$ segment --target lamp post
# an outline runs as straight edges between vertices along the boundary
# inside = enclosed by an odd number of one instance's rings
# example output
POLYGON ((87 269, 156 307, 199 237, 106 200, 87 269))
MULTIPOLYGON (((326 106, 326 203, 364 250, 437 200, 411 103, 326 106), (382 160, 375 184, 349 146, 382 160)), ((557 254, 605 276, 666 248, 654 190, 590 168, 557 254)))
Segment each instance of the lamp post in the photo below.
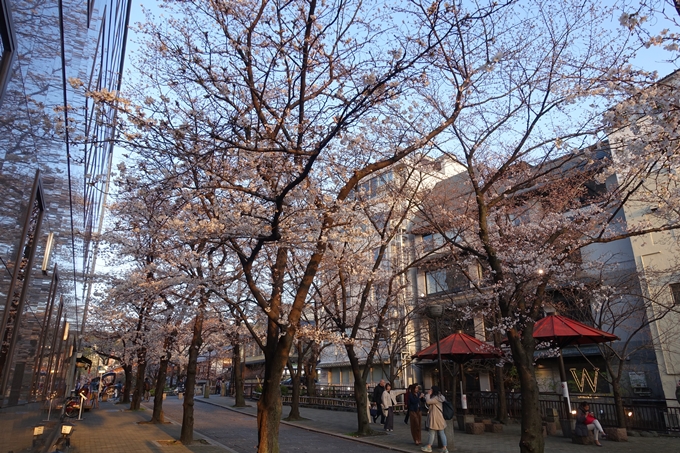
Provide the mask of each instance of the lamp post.
POLYGON ((208 363, 207 378, 209 386, 210 385, 211 375, 211 354, 214 350, 215 349, 211 346, 209 346, 208 349, 209 356, 208 363))
POLYGON ((438 361, 439 371, 439 385, 442 392, 444 388, 443 385, 443 367, 440 348, 439 330, 438 321, 443 313, 443 306, 436 304, 427 306, 428 317, 434 319, 437 350, 438 361))
MULTIPOLYGON (((438 361, 439 371, 439 384, 440 390, 443 394, 444 387, 443 386, 443 365, 441 356, 439 328, 438 323, 439 323, 439 319, 443 314, 443 307, 438 304, 428 305, 427 309, 428 315, 434 320, 435 326, 436 344, 438 361)), ((441 439, 438 435, 437 437, 439 449, 443 448, 443 444, 441 439)))

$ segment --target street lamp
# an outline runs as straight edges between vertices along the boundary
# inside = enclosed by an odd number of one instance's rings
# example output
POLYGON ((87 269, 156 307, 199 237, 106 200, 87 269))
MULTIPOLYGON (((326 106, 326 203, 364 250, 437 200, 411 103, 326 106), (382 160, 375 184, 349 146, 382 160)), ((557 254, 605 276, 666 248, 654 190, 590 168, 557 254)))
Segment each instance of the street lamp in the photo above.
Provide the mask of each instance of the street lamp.
POLYGON ((436 304, 434 304, 427 307, 428 316, 434 320, 437 350, 438 361, 439 371, 439 385, 442 392, 444 388, 443 383, 443 367, 440 348, 439 322, 439 318, 443 315, 443 306, 436 304))
POLYGON ((209 358, 208 362, 207 379, 210 386, 211 374, 211 354, 214 350, 215 349, 211 346, 208 347, 209 358))
MULTIPOLYGON (((439 384, 440 390, 443 394, 444 389, 443 382, 443 365, 441 356, 440 345, 439 324, 439 319, 443 314, 443 307, 438 304, 432 304, 427 307, 427 311, 430 318, 434 319, 435 326, 436 344, 438 361, 439 371, 439 384)), ((439 448, 443 448, 443 444, 440 436, 437 436, 439 448)))

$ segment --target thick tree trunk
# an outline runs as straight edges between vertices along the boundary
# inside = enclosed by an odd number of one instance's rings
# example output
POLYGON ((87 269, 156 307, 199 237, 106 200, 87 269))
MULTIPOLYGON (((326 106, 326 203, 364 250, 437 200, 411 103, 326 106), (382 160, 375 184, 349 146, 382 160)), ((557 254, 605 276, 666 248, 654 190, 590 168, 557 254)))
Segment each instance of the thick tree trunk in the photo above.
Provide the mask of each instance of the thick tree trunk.
POLYGON ((357 420, 358 424, 357 435, 369 435, 372 431, 369 424, 368 407, 368 394, 365 382, 360 373, 359 376, 355 372, 354 389, 357 410, 357 420))
POLYGON ((263 391, 257 405, 258 409, 257 415, 258 431, 258 453, 279 453, 279 445, 278 440, 280 419, 282 414, 282 406, 279 382, 283 373, 281 368, 276 377, 275 373, 269 377, 265 376, 263 391))
POLYGON ((138 353, 138 359, 137 372, 135 382, 135 386, 133 395, 130 407, 130 410, 139 410, 141 405, 141 401, 143 396, 144 390, 144 382, 146 371, 146 352, 144 348, 138 353))
POLYGON ((155 387, 155 391, 153 411, 152 417, 149 423, 164 423, 164 419, 162 407, 163 407, 163 395, 165 387, 165 383, 169 358, 164 355, 160 362, 160 366, 155 387))
POLYGON ((244 394, 244 386, 243 365, 241 362, 241 345, 237 343, 233 343, 233 368, 234 386, 233 386, 235 401, 235 407, 244 407, 246 406, 244 394))
POLYGON ((301 420, 300 410, 299 409, 300 389, 301 379, 299 373, 294 373, 292 376, 292 389, 291 408, 288 416, 285 420, 301 420))
POLYGON ((189 358, 187 368, 187 374, 185 388, 185 394, 183 406, 183 413, 180 440, 183 444, 188 445, 193 442, 194 414, 194 398, 197 368, 197 363, 198 353, 202 344, 203 316, 202 310, 199 310, 194 323, 193 334, 191 344, 189 351, 189 358))
MULTIPOLYGON (((520 338, 515 335, 509 337, 509 338, 520 383, 522 400, 521 435, 519 446, 521 453, 544 453, 544 439, 542 433, 542 422, 539 404, 539 392, 533 364, 534 345, 533 338, 520 338)), ((530 328, 525 330, 522 334, 532 336, 534 332, 530 328)))
POLYGON ((372 431, 370 427, 368 412, 368 395, 366 385, 366 381, 358 359, 354 350, 353 345, 349 344, 345 346, 347 352, 354 379, 354 393, 357 410, 357 436, 370 435, 372 431))
POLYGON ((125 373, 125 381, 122 398, 119 402, 123 404, 126 404, 130 402, 130 392, 132 385, 132 364, 123 365, 125 373))

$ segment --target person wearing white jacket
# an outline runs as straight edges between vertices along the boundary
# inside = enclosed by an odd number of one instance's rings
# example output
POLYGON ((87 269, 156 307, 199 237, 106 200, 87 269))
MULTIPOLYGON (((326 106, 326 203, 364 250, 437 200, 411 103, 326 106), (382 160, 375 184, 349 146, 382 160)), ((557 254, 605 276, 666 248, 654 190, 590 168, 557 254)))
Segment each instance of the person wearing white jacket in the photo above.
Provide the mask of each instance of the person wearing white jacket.
POLYGON ((386 417, 384 427, 385 431, 393 431, 393 427, 394 417, 393 415, 394 407, 397 404, 396 397, 400 395, 405 393, 405 390, 392 390, 391 383, 385 383, 385 390, 382 395, 381 400, 383 413, 386 417))

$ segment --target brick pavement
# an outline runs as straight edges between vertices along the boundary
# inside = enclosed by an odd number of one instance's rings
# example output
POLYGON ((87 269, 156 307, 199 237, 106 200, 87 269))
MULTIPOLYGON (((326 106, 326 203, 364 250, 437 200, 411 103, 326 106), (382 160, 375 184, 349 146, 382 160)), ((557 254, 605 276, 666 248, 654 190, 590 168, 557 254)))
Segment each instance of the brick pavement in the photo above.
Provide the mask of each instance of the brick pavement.
MULTIPOLYGON (((228 429, 221 431, 223 443, 208 439, 208 443, 186 447, 180 444, 172 445, 160 445, 158 441, 170 441, 179 438, 180 428, 179 424, 151 425, 137 423, 150 418, 150 410, 135 412, 125 410, 119 405, 109 402, 101 404, 101 409, 94 409, 86 413, 83 420, 74 422, 75 428, 71 437, 72 441, 71 453, 187 453, 252 453, 251 446, 244 450, 242 446, 237 450, 226 447, 224 439, 233 434, 228 429)), ((287 425, 329 436, 328 443, 334 437, 361 443, 370 449, 375 447, 376 452, 388 450, 412 453, 421 451, 412 442, 408 426, 403 423, 403 415, 395 416, 394 432, 384 433, 379 425, 371 425, 379 432, 376 436, 358 439, 352 438, 349 434, 356 430, 356 414, 351 412, 334 411, 306 408, 301 408, 301 415, 306 420, 293 422, 281 421, 287 425)), ((644 450, 656 453, 680 453, 680 438, 659 437, 655 438, 631 438, 628 443, 603 442, 604 448, 599 450, 592 446, 573 445, 568 439, 550 436, 546 440, 545 453, 574 453, 593 451, 607 451, 622 453, 639 453, 644 450)), ((451 426, 446 430, 450 448, 452 443, 457 453, 517 453, 520 430, 518 424, 504 426, 504 433, 487 433, 480 435, 469 435, 456 430, 451 441, 451 426)), ((255 417, 257 410, 255 401, 248 401, 249 407, 233 409, 234 399, 211 395, 210 399, 196 398, 196 409, 199 413, 211 407, 215 410, 226 410, 242 414, 245 418, 255 417)), ((290 441, 281 449, 282 453, 289 451, 319 451, 310 449, 306 439, 310 437, 302 431, 294 440, 300 445, 293 445, 290 441)), ((180 405, 176 397, 169 397, 166 403, 178 410, 180 405)), ((288 414, 290 408, 284 407, 284 417, 288 414)), ((202 438, 199 433, 194 438, 202 438)))
MULTIPOLYGON (((188 447, 178 443, 171 445, 161 445, 158 441, 172 441, 179 438, 180 432, 180 425, 170 423, 161 425, 139 424, 138 422, 150 419, 151 415, 151 410, 133 411, 125 410, 129 405, 117 405, 111 402, 102 402, 99 409, 95 409, 85 412, 81 421, 66 418, 66 423, 72 423, 74 427, 71 437, 71 447, 69 453, 189 453, 235 453, 215 443, 197 443, 188 447)), ((202 437, 194 435, 194 440, 202 437)))

